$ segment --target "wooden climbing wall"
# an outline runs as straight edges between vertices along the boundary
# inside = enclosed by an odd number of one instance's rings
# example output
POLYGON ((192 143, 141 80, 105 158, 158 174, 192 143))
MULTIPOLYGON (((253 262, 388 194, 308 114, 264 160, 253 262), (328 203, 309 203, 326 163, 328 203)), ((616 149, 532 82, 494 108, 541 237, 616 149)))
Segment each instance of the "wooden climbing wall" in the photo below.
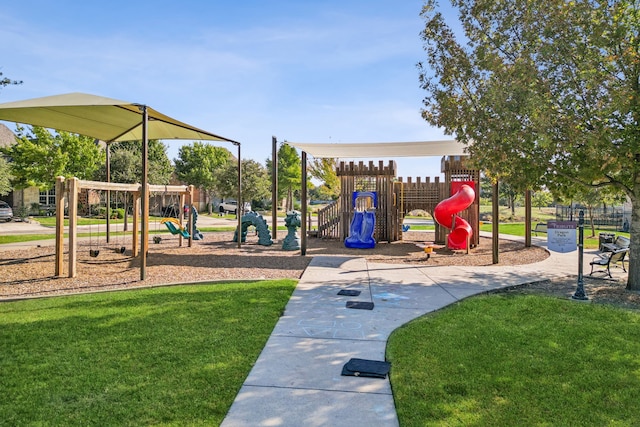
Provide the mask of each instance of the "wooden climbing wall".
MULTIPOLYGON (((439 177, 435 177, 433 183, 428 176, 423 182, 419 176, 414 180, 409 176, 406 183, 401 176, 395 183, 394 188, 397 202, 395 206, 398 226, 397 230, 398 238, 395 240, 401 240, 402 232, 402 224, 405 216, 410 212, 416 210, 423 210, 429 213, 433 218, 433 211, 439 202, 449 197, 449 185, 445 182, 441 182, 439 177)), ((444 242, 447 230, 436 225, 436 229, 435 242, 444 242)))

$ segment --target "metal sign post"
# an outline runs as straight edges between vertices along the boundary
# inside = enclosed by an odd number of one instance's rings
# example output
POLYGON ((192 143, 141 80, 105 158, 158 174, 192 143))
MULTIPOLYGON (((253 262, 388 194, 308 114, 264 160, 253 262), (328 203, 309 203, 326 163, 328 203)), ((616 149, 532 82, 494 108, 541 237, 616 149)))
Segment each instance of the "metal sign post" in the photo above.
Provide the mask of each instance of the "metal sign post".
POLYGON ((584 290, 583 271, 583 254, 584 232, 584 211, 580 210, 579 214, 578 231, 579 229, 578 244, 578 255, 579 259, 578 266, 579 266, 577 288, 575 293, 572 297, 572 299, 581 300, 589 300, 584 290))

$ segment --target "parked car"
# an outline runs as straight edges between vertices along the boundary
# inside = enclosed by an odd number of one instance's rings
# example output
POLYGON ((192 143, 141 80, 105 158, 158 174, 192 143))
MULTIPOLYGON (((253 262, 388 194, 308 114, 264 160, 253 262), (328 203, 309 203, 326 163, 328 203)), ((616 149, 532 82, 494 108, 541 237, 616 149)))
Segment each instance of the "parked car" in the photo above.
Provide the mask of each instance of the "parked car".
POLYGON ((11 221, 13 218, 13 212, 11 207, 6 202, 2 201, 0 201, 0 220, 4 220, 7 222, 11 221))
MULTIPOLYGON (((228 200, 220 203, 218 208, 220 213, 230 213, 237 214, 237 201, 233 200, 228 200)), ((248 202, 243 202, 243 212, 247 212, 251 211, 251 204, 248 202)))

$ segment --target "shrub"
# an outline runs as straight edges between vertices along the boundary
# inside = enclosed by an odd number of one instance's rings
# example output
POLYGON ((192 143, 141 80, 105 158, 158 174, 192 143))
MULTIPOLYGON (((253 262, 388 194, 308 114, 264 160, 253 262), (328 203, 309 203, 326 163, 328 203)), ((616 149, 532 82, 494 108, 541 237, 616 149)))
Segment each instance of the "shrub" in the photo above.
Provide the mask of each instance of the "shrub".
POLYGON ((112 219, 120 219, 124 218, 124 214, 125 212, 123 208, 118 208, 116 209, 112 209, 110 215, 112 219))

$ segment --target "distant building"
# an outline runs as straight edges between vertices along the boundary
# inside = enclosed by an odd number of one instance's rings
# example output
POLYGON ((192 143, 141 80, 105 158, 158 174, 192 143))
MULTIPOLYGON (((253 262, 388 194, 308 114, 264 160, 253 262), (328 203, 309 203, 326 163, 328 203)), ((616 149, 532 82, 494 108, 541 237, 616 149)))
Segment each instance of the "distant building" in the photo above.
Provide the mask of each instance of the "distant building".
MULTIPOLYGON (((55 206, 55 190, 41 191, 36 187, 31 187, 24 189, 11 191, 8 196, 0 196, 0 198, 10 204, 14 209, 14 213, 19 212, 21 207, 31 210, 31 208, 37 204, 41 207, 50 207, 55 206)), ((17 136, 6 126, 0 123, 0 147, 7 147, 17 143, 17 136)))

